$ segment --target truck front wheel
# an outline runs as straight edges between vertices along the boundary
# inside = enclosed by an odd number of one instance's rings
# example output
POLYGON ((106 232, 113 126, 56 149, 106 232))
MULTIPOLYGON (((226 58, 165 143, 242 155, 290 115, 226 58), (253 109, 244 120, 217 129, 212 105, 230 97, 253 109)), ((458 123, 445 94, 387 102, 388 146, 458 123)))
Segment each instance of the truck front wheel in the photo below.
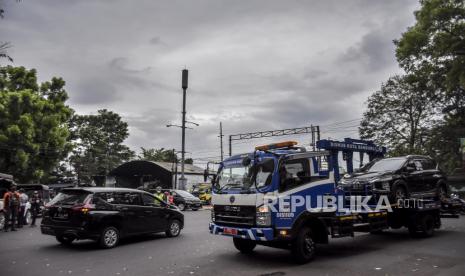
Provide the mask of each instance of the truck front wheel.
POLYGON ((247 254, 252 252, 256 246, 256 242, 252 241, 252 240, 237 238, 233 238, 233 242, 236 249, 240 251, 242 253, 247 254))
POLYGON ((310 261, 314 258, 316 248, 315 243, 312 236, 312 230, 308 227, 303 227, 299 232, 296 237, 292 243, 291 248, 291 252, 293 256, 295 261, 300 264, 306 263, 310 261))

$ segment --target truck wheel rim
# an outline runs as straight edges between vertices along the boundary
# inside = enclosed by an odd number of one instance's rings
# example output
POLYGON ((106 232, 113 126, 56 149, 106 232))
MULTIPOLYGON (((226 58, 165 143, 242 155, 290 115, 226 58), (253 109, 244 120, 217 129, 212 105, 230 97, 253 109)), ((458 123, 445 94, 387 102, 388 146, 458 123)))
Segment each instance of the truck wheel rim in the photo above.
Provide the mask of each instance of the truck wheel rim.
POLYGON ((177 222, 173 222, 170 227, 170 231, 172 235, 177 235, 179 232, 179 224, 177 222))
POLYGON ((116 243, 117 239, 117 232, 112 229, 105 231, 104 238, 105 244, 108 246, 112 246, 116 243))
POLYGON ((186 209, 185 208, 185 205, 181 203, 181 204, 178 205, 178 207, 182 210, 186 209))
POLYGON ((305 246, 304 248, 306 252, 305 253, 310 255, 311 254, 313 253, 314 247, 314 243, 310 236, 308 235, 307 234, 304 240, 304 246, 305 246))

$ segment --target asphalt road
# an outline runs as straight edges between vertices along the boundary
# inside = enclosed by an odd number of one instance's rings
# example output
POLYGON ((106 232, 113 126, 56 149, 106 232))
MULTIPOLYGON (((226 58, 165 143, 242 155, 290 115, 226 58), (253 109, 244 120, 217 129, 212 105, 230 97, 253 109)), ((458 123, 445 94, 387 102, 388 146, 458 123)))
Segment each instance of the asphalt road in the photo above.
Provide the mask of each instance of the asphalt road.
POLYGON ((186 227, 178 238, 165 238, 163 234, 126 240, 116 248, 108 250, 99 249, 95 244, 89 241, 79 241, 68 247, 58 244, 54 237, 42 235, 38 228, 28 228, 15 232, 0 233, 0 275, 130 275, 322 275, 465 275, 465 218, 455 219, 444 219, 442 228, 434 237, 426 239, 411 239, 406 230, 391 231, 380 235, 361 234, 353 238, 346 238, 331 240, 329 245, 320 246, 315 261, 305 265, 295 265, 287 251, 258 246, 252 255, 242 255, 236 251, 230 238, 210 235, 208 231, 209 211, 204 210, 196 212, 186 211, 186 227))

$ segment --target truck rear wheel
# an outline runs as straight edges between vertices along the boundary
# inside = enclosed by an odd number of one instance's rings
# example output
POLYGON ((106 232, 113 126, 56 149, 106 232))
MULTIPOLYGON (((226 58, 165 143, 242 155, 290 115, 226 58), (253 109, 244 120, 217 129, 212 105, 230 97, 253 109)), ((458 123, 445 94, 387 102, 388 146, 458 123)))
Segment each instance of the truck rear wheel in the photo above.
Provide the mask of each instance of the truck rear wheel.
POLYGON ((412 237, 419 237, 424 238, 429 237, 434 235, 435 222, 434 217, 430 214, 426 214, 420 218, 417 224, 413 224, 408 227, 409 232, 412 237))
POLYGON ((252 252, 256 246, 256 242, 252 241, 252 240, 237 238, 233 238, 233 242, 236 249, 240 251, 242 253, 247 254, 252 252))
POLYGON ((296 237, 292 243, 291 248, 291 252, 293 256, 295 261, 300 264, 306 263, 310 261, 314 258, 316 248, 315 243, 313 240, 311 228, 307 227, 303 227, 299 232, 296 237))

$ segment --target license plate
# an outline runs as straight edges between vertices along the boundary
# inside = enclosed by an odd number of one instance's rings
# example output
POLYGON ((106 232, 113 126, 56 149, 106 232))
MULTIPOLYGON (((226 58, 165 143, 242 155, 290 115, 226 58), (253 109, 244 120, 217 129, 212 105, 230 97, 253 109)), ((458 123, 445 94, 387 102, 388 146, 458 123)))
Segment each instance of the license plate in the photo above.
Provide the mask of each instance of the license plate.
POLYGON ((55 212, 54 218, 63 219, 67 219, 68 217, 68 213, 64 212, 57 212, 56 214, 55 212))
POLYGON ((229 235, 237 235, 237 229, 229 228, 224 228, 223 233, 229 235))

